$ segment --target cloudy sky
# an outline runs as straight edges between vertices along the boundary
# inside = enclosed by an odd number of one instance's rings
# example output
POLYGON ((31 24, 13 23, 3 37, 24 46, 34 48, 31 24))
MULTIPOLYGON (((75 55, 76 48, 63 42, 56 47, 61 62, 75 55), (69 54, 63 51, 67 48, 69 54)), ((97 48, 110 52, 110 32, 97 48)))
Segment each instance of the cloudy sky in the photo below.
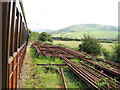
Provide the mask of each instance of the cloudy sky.
POLYGON ((50 29, 55 30, 59 29, 75 24, 95 24, 112 25, 117 26, 118 24, 118 1, 120 1, 120 0, 23 0, 24 7, 25 11, 26 19, 27 19, 28 27, 29 28, 33 31, 37 30, 36 31, 44 29, 50 29))

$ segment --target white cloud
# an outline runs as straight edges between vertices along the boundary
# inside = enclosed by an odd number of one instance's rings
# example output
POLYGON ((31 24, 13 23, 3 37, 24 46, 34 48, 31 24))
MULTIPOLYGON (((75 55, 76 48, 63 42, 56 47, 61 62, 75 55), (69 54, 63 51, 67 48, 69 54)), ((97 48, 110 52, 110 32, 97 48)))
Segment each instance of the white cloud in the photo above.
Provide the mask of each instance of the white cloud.
POLYGON ((58 29, 63 28, 70 25, 77 24, 82 24, 93 23, 97 24, 114 25, 118 26, 118 1, 120 0, 25 0, 23 1, 25 12, 25 13, 28 25, 28 28, 33 29, 58 29))

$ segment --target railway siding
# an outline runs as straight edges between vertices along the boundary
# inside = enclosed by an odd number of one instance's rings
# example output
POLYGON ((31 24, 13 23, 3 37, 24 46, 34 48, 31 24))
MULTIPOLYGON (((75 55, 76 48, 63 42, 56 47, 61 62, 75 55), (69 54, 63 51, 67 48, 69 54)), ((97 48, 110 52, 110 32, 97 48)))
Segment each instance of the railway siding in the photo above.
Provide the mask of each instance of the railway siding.
POLYGON ((100 71, 96 69, 91 67, 90 65, 94 66, 98 66, 96 67, 100 68, 106 72, 108 72, 118 77, 119 79, 120 73, 119 64, 114 62, 109 61, 95 57, 91 57, 91 56, 81 52, 76 51, 72 49, 66 48, 68 47, 63 47, 55 46, 50 44, 46 44, 42 42, 38 41, 32 44, 32 47, 34 47, 36 51, 36 54, 39 56, 41 54, 45 56, 56 57, 58 57, 64 60, 64 61, 75 73, 91 87, 97 89, 102 88, 100 89, 105 89, 112 88, 110 89, 120 88, 120 82, 119 82, 111 77, 100 71), (77 63, 70 60, 71 59, 73 58, 77 58, 82 60, 86 62, 86 63, 81 62, 77 63), (109 67, 106 67, 106 65, 109 66, 109 67), (110 66, 112 68, 109 68, 110 66))

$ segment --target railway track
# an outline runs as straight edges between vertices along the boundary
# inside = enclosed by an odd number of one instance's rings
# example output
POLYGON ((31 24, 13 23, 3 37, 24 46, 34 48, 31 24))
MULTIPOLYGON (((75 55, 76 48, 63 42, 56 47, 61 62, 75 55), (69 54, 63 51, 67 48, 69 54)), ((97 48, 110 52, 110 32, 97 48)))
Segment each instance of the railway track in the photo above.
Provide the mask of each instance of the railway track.
POLYGON ((117 88, 120 88, 120 82, 119 82, 111 77, 100 71, 92 67, 91 66, 91 65, 99 68, 103 70, 105 71, 103 72, 108 72, 118 77, 119 79, 120 73, 120 68, 119 64, 111 61, 109 61, 95 57, 93 57, 84 53, 76 51, 72 49, 70 49, 66 47, 62 47, 56 46, 50 44, 46 44, 38 41, 34 43, 33 42, 32 47, 34 47, 36 51, 37 56, 38 55, 42 54, 42 55, 54 57, 58 57, 64 60, 64 61, 78 76, 82 79, 91 87, 95 89, 107 89, 109 88, 113 90, 117 88), (79 63, 74 62, 69 59, 73 59, 71 58, 77 58, 86 62, 86 63, 79 62, 79 63), (110 67, 107 67, 108 66, 110 67))
POLYGON ((70 59, 64 58, 63 58, 65 63, 75 72, 76 72, 77 75, 81 78, 90 86, 96 89, 102 88, 100 89, 106 89, 110 88, 114 90, 116 88, 120 88, 120 83, 118 81, 114 81, 114 79, 110 77, 105 74, 102 73, 95 69, 91 68, 83 63, 78 63, 68 60, 70 59), (116 83, 116 86, 113 85, 116 83))

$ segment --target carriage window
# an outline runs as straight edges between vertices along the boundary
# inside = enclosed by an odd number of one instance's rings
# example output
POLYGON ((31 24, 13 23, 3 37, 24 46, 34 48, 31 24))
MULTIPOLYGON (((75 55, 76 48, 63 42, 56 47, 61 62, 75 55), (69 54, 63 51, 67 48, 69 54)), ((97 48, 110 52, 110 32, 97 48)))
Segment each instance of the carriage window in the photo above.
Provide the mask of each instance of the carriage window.
POLYGON ((21 36, 22 38, 20 42, 21 42, 21 46, 22 45, 25 43, 26 39, 27 36, 25 35, 27 34, 26 27, 24 22, 22 22, 21 25, 21 36))
POLYGON ((10 53, 9 51, 10 55, 11 56, 12 56, 14 51, 14 31, 15 27, 14 29, 15 21, 15 14, 16 16, 15 11, 16 8, 15 7, 16 3, 14 1, 13 3, 13 7, 12 14, 11 27, 10 40, 10 53))
POLYGON ((20 37, 21 25, 21 19, 22 19, 20 14, 19 13, 19 17, 18 28, 18 37, 17 44, 17 48, 20 48, 20 37))
POLYGON ((24 44, 25 40, 25 24, 23 22, 23 27, 22 38, 23 36, 22 44, 24 44))
POLYGON ((23 24, 25 23, 21 22, 21 37, 20 42, 20 46, 22 46, 23 42, 22 44, 23 38, 23 24))
POLYGON ((18 48, 22 47, 21 46, 21 42, 22 36, 21 38, 22 32, 22 17, 20 13, 20 28, 18 33, 19 35, 19 43, 18 48))
POLYGON ((24 44, 26 41, 27 35, 26 26, 25 24, 24 29, 25 32, 24 37, 24 44))
POLYGON ((19 18, 19 13, 17 8, 16 17, 16 24, 15 29, 14 42, 14 52, 18 51, 17 50, 17 42, 18 38, 17 40, 18 36, 18 30, 19 18))
POLYGON ((21 40, 21 47, 23 44, 23 39, 24 29, 23 31, 24 22, 20 22, 22 23, 21 26, 21 35, 22 39, 21 40))

